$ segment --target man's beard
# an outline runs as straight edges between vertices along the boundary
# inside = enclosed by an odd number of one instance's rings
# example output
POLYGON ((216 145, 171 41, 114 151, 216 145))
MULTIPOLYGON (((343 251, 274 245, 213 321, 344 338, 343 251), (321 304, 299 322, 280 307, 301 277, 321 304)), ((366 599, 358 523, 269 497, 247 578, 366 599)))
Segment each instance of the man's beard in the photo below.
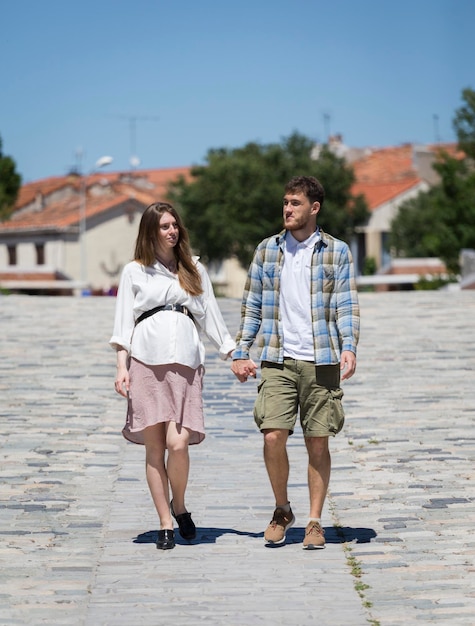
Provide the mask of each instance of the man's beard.
POLYGON ((306 226, 306 222, 302 219, 296 219, 298 220, 293 220, 287 224, 285 219, 283 219, 283 225, 284 229, 291 231, 299 230, 306 226))

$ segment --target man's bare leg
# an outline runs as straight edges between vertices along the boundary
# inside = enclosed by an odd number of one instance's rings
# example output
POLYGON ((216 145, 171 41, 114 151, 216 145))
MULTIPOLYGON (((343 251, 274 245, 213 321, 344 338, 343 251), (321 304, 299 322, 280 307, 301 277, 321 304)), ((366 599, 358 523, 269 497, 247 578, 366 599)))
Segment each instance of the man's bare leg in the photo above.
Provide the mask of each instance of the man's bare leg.
POLYGON ((276 506, 285 506, 288 502, 288 498, 287 487, 289 475, 289 463, 286 446, 287 440, 289 435, 289 431, 285 429, 267 429, 263 431, 264 439, 264 458, 267 471, 275 499, 276 506))
POLYGON ((331 469, 331 459, 328 442, 328 437, 307 437, 305 440, 309 458, 308 469, 308 482, 310 501, 310 518, 320 519, 322 514, 323 507, 327 493, 329 484, 331 469))

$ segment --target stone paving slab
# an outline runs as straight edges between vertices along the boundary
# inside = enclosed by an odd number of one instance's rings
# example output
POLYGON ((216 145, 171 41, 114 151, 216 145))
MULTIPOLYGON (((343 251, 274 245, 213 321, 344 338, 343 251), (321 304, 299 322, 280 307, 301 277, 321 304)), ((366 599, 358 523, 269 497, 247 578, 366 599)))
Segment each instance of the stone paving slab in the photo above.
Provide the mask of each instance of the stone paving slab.
POLYGON ((361 564, 363 582, 369 586, 364 596, 372 603, 371 616, 382 624, 413 624, 423 622, 446 624, 475 624, 475 604, 475 491, 474 487, 475 449, 475 354, 473 348, 475 325, 475 292, 400 292, 386 294, 362 295, 363 324, 357 376, 347 383, 345 405, 348 416, 343 437, 335 438, 333 459, 337 467, 341 458, 346 470, 332 473, 331 494, 341 526, 361 526, 375 533, 370 543, 352 540, 352 553, 361 564))
MULTIPOLYGON (((267 548, 262 536, 274 505, 262 459, 261 439, 251 420, 256 381, 241 385, 211 349, 208 354, 205 388, 207 439, 191 449, 192 465, 188 503, 198 527, 198 536, 191 546, 180 540, 175 550, 163 553, 155 549, 157 521, 144 478, 143 448, 124 441, 120 434, 125 408, 124 401, 113 392, 114 356, 108 345, 115 301, 110 298, 81 298, 0 296, 1 355, 0 366, 0 428, 0 624, 100 626, 191 624, 353 624, 474 624, 475 605, 474 558, 475 553, 473 468, 475 455, 474 402, 475 360, 472 347, 475 324, 475 292, 400 292, 361 295, 363 323, 357 375, 345 385, 346 422, 343 433, 332 441, 333 468, 331 490, 323 518, 328 544, 324 551, 304 552, 301 542, 308 510, 304 446, 299 428, 288 446, 291 460, 290 493, 297 520, 284 547, 267 548)), ((223 299, 219 302, 232 333, 239 320, 239 301, 223 299)))

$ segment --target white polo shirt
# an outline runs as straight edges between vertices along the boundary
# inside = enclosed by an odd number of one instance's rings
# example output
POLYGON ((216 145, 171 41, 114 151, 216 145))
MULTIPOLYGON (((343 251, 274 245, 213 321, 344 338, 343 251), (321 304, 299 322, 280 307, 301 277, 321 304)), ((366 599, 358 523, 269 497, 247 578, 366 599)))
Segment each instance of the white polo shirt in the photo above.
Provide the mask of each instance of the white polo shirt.
POLYGON ((320 238, 318 229, 308 238, 302 242, 295 239, 289 230, 286 234, 285 238, 284 261, 281 274, 280 306, 283 335, 283 341, 284 357, 314 362, 314 354, 311 311, 311 295, 310 291, 311 279, 311 259, 315 245, 320 238))

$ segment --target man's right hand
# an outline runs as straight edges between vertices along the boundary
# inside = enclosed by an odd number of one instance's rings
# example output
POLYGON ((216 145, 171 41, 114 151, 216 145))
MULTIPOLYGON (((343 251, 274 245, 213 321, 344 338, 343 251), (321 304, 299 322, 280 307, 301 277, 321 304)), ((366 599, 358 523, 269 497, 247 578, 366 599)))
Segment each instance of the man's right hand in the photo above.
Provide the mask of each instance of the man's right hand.
POLYGON ((240 382, 243 383, 247 381, 249 377, 257 378, 256 377, 257 366, 252 359, 238 359, 232 361, 231 369, 240 382))

